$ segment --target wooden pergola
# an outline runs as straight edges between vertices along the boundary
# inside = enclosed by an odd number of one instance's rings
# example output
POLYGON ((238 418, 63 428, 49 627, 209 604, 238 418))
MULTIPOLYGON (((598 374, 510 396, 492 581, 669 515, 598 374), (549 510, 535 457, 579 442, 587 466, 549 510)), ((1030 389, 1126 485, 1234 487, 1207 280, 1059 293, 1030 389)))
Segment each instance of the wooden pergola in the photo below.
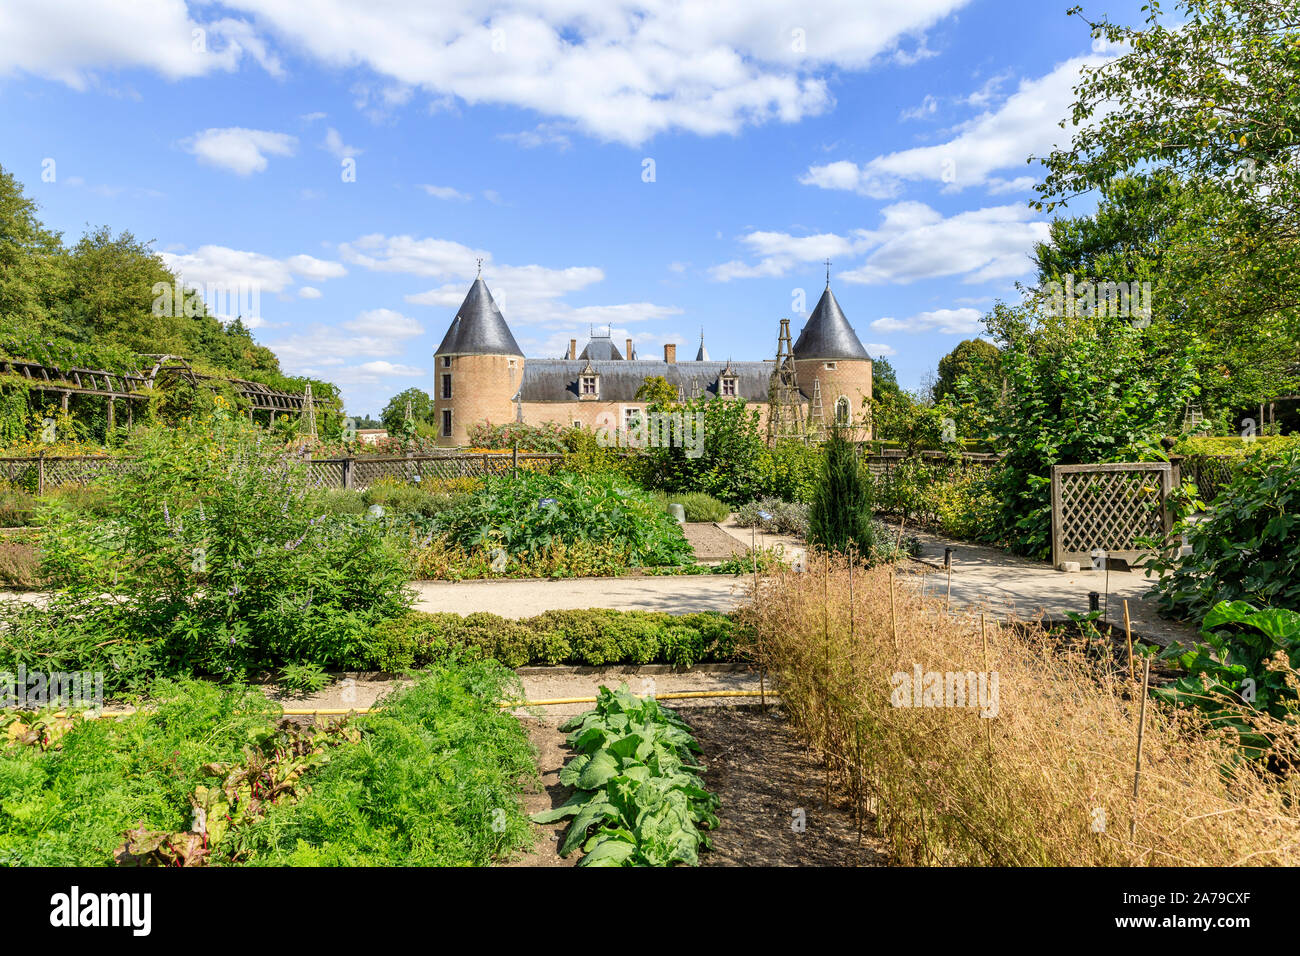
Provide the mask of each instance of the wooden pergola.
MULTIPOLYGON (((180 356, 154 354, 141 356, 141 360, 150 360, 153 364, 134 373, 122 373, 90 368, 60 368, 29 359, 0 356, 0 372, 21 376, 33 391, 60 394, 62 410, 67 413, 71 395, 88 395, 106 399, 107 428, 110 432, 115 426, 114 400, 127 400, 128 425, 133 424, 133 402, 150 398, 154 384, 181 378, 193 385, 214 388, 217 383, 228 382, 249 404, 249 418, 254 419, 255 412, 304 414, 306 402, 305 395, 275 390, 261 383, 240 379, 226 379, 195 371, 188 361, 180 356)), ((313 397, 312 404, 318 408, 329 406, 326 400, 313 397)))

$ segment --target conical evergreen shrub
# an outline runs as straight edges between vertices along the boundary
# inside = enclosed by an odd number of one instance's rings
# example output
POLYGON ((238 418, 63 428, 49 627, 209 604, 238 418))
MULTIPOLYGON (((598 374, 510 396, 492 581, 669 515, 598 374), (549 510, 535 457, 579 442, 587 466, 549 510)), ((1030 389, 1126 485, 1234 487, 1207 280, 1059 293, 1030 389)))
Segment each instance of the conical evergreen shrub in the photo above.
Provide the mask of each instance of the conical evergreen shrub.
POLYGON ((839 427, 835 427, 824 445, 820 474, 810 511, 809 543, 829 551, 848 552, 853 550, 865 557, 870 555, 873 541, 871 488, 867 477, 862 473, 857 450, 839 427))

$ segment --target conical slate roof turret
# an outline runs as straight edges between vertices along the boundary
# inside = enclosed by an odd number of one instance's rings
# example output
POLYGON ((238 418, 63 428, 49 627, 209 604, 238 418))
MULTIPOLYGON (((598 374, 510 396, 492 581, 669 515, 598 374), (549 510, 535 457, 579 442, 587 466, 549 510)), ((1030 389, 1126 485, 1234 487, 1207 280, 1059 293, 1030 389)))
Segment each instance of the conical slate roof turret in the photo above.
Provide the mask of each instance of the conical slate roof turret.
POLYGON ((486 285, 480 276, 476 278, 435 354, 491 354, 524 356, 486 285))
POLYGON ((869 354, 863 346, 847 319, 830 289, 828 280, 826 288, 793 347, 794 357, 800 359, 834 360, 841 359, 870 359, 869 354))

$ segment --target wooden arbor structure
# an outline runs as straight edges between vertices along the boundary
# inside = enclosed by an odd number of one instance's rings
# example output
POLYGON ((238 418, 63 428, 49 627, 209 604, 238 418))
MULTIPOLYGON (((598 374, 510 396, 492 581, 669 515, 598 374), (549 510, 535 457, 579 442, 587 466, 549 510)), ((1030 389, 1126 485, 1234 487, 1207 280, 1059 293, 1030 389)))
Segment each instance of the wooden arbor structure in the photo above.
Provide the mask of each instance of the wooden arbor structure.
POLYGON ((177 356, 155 354, 140 356, 142 363, 140 371, 124 373, 80 367, 60 368, 29 359, 0 356, 0 373, 20 376, 32 391, 60 395, 62 409, 67 413, 71 395, 88 395, 105 399, 107 428, 110 432, 115 426, 115 400, 126 400, 128 425, 133 424, 134 402, 150 398, 155 384, 180 379, 193 385, 214 388, 219 383, 228 382, 249 404, 249 418, 255 421, 255 412, 267 412, 270 419, 278 412, 303 415, 309 400, 315 409, 328 405, 324 399, 273 389, 261 383, 239 379, 226 379, 197 372, 185 358, 177 356))

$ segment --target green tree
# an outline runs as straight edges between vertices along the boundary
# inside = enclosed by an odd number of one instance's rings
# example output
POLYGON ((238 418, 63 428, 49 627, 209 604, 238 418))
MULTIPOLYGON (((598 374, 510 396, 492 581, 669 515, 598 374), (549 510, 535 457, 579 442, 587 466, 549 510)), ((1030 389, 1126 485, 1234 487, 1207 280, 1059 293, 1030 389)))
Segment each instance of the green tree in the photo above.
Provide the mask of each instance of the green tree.
POLYGON ((422 390, 412 387, 397 394, 389 401, 382 411, 380 417, 389 434, 395 436, 404 436, 409 427, 405 424, 408 400, 410 404, 412 421, 417 429, 420 424, 431 424, 436 411, 434 403, 430 396, 422 390))
MULTIPOLYGON (((1201 343, 1191 336, 1177 350, 1170 344, 1160 365, 1152 364, 1150 338, 1160 332, 1153 327, 1137 328, 1122 318, 1046 316, 1036 312, 1033 299, 1017 307, 999 306, 985 319, 991 333, 999 339, 1006 397, 996 403, 989 400, 997 443, 1005 452, 997 483, 1002 505, 1000 536, 1031 556, 1045 556, 1050 548, 1050 473, 1054 464, 1155 460, 1165 457, 1158 441, 1178 427, 1186 405, 1200 394, 1199 370, 1205 362, 1201 343)), ((968 390, 965 397, 980 400, 968 390)))
POLYGON ((635 394, 636 401, 642 401, 661 406, 671 406, 677 402, 678 394, 677 389, 669 383, 664 376, 647 376, 635 394))
POLYGON ((891 363, 884 357, 873 359, 872 368, 872 399, 879 401, 899 395, 902 391, 897 381, 896 372, 891 363))
POLYGON ((999 355, 998 348, 983 339, 969 339, 960 343, 938 362, 938 374, 934 390, 935 400, 957 396, 957 381, 974 377, 997 378, 999 355))
MULTIPOLYGON (((1192 329, 1217 331, 1209 347, 1225 352, 1220 377, 1227 380, 1246 373, 1257 400, 1296 388, 1300 374, 1300 196, 1300 23, 1293 0, 1178 0, 1171 15, 1153 1, 1142 27, 1086 20, 1078 7, 1069 11, 1087 22, 1093 36, 1124 50, 1123 54, 1083 73, 1070 118, 1075 128, 1070 143, 1044 157, 1045 172, 1036 206, 1049 212, 1118 179, 1152 169, 1178 179, 1200 213, 1183 226, 1183 241, 1167 244, 1158 264, 1171 278, 1169 294, 1192 329)), ((1152 208, 1175 220, 1180 203, 1154 202, 1152 208)))
POLYGON ((808 540, 810 544, 832 551, 841 552, 854 551, 865 558, 870 555, 873 539, 870 485, 860 465, 857 448, 845 438, 843 430, 835 425, 830 436, 823 446, 823 462, 810 510, 808 540))
POLYGON ((36 216, 36 203, 25 195, 15 177, 0 167, 0 312, 9 333, 20 336, 51 336, 64 331, 57 317, 57 304, 63 293, 64 267, 60 235, 46 229, 36 216))

